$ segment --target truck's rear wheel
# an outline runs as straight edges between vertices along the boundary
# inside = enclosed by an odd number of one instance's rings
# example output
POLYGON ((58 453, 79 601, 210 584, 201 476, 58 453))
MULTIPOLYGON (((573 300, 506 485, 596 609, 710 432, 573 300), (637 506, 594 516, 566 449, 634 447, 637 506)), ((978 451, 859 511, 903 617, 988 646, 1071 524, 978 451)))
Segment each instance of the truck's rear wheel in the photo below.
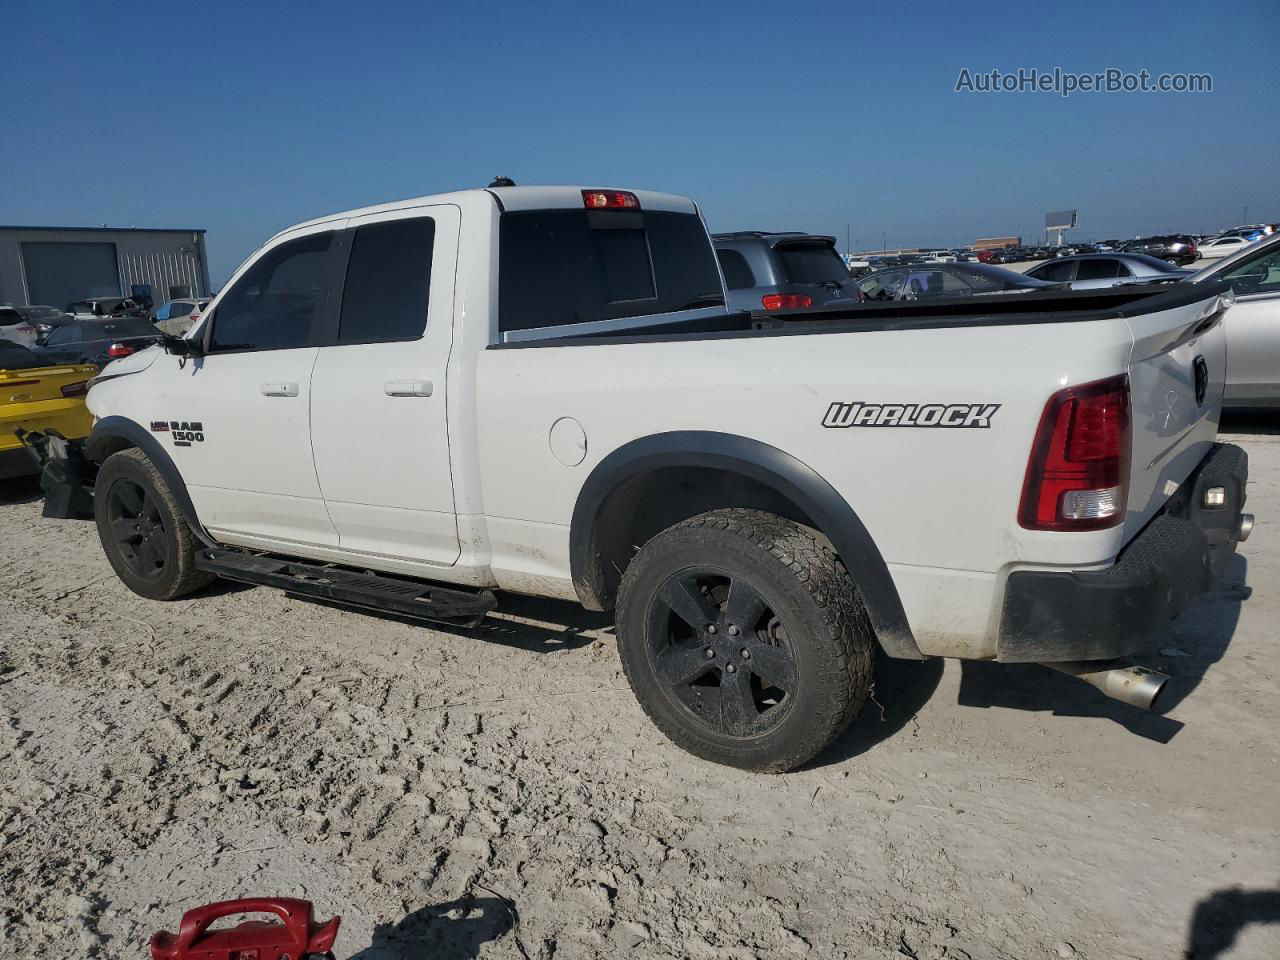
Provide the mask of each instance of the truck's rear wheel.
POLYGON ((620 588, 617 607, 618 643, 624 671, 642 707, 662 732, 678 745, 704 759, 750 770, 785 771, 805 763, 828 745, 861 708, 871 684, 874 638, 853 584, 827 540, 817 532, 777 516, 756 510, 728 509, 704 514, 670 527, 650 540, 630 563, 620 588))
POLYGON ((107 558, 120 579, 135 593, 148 599, 172 600, 190 593, 216 579, 195 567, 197 542, 164 478, 141 450, 134 448, 112 454, 102 465, 95 484, 95 516, 100 539, 107 558))

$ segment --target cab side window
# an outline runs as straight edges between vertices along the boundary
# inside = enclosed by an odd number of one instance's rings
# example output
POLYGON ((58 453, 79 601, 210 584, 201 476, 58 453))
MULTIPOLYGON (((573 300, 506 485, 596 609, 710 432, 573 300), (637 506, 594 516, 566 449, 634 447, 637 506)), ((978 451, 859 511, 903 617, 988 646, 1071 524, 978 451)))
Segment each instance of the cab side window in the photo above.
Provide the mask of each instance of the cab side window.
POLYGON ((435 226, 434 219, 418 217, 359 226, 354 232, 343 292, 339 324, 338 344, 350 344, 412 340, 423 336, 427 320, 435 226))
POLYGON ((282 243, 262 256, 240 277, 218 305, 213 317, 211 351, 277 350, 316 345, 326 294, 333 233, 318 233, 282 243))

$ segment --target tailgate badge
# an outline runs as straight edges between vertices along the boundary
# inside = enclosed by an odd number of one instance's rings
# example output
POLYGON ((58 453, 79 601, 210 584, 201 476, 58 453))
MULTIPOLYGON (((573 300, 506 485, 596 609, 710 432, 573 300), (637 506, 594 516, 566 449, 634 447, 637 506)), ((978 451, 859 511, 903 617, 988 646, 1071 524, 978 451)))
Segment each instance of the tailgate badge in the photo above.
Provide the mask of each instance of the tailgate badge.
POLYGON ((1209 377, 1207 363, 1203 356, 1197 356, 1193 362, 1195 398, 1198 405, 1203 405, 1207 392, 1209 377))

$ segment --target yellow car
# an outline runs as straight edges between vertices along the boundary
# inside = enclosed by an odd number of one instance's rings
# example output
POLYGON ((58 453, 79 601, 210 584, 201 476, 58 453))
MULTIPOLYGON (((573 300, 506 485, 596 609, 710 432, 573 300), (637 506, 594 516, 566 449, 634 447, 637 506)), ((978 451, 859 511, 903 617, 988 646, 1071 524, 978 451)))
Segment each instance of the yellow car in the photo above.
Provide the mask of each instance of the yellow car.
POLYGON ((50 365, 24 346, 0 339, 0 479, 38 474, 36 462, 24 448, 14 431, 54 431, 70 441, 86 438, 92 425, 92 418, 84 405, 89 381, 99 370, 91 365, 50 365))

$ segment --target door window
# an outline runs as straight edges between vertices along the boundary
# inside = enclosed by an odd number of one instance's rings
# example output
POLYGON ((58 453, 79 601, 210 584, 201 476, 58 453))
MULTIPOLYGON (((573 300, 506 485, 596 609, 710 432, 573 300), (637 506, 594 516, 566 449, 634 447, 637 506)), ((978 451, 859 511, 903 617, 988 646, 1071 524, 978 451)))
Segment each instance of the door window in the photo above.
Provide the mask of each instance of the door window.
POLYGON ((930 298, 945 296, 966 296, 972 293, 971 288, 957 277, 946 270, 914 270, 910 275, 908 282, 908 294, 914 299, 930 298))
POLYGON ((192 303, 179 301, 170 305, 169 319, 175 319, 189 315, 193 307, 192 303))
POLYGON ((1280 292, 1280 248, 1274 248, 1264 255, 1251 258, 1223 273, 1220 278, 1229 283, 1238 296, 1280 292))
POLYGON ((51 347, 63 345, 80 341, 83 324, 73 323, 57 328, 49 334, 46 345, 51 347))
POLYGON ((315 345, 318 341, 317 332, 324 306, 332 233, 319 233, 288 241, 270 250, 249 267, 222 299, 214 314, 211 347, 213 351, 275 350, 315 345))
POLYGON ((435 226, 433 218, 418 217, 365 225, 355 229, 346 275, 339 325, 338 344, 348 344, 411 340, 423 336, 427 320, 435 226))
POLYGON ((1120 262, 1114 259, 1105 258, 1101 259, 1080 260, 1077 278, 1079 280, 1091 280, 1115 278, 1120 276, 1120 262))
POLYGON ((874 274, 866 278, 859 283, 859 288, 864 298, 869 301, 888 301, 895 300, 906 276, 906 271, 890 271, 874 274))
POLYGON ((1066 262, 1052 262, 1034 272, 1034 278, 1050 282, 1070 282, 1077 264, 1073 261, 1066 262))

